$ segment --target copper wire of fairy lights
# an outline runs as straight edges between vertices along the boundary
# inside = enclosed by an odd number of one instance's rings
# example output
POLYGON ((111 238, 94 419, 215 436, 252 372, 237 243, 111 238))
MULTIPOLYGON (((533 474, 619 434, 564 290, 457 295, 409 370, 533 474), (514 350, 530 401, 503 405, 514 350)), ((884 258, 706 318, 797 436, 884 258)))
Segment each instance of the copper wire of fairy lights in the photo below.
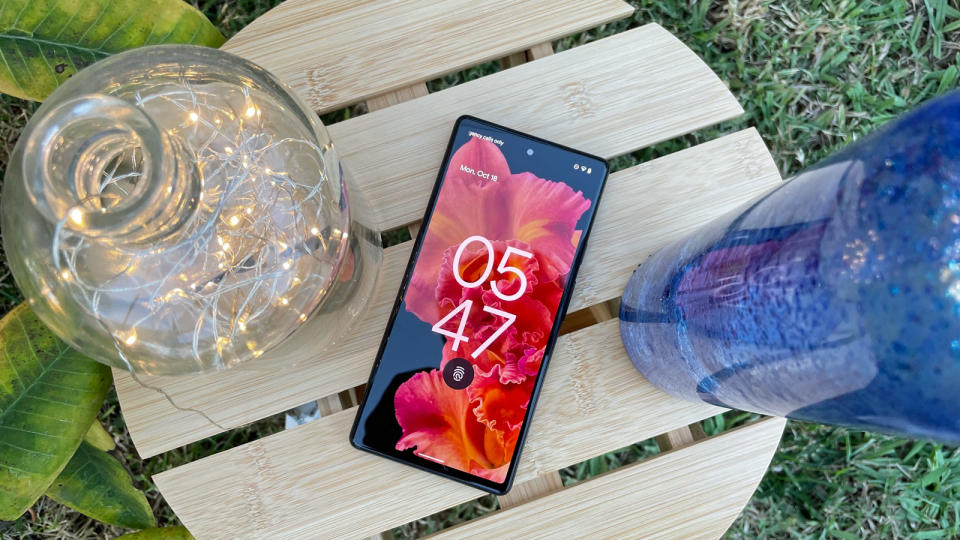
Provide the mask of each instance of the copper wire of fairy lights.
MULTIPOLYGON (((56 225, 52 250, 57 273, 95 318, 110 332, 122 359, 130 355, 139 340, 138 331, 154 319, 167 317, 172 324, 182 324, 183 316, 173 316, 171 310, 186 311, 196 320, 192 332, 192 355, 199 366, 210 360, 201 357, 215 351, 214 365, 220 367, 234 355, 224 354, 229 347, 245 347, 254 358, 263 353, 263 344, 243 336, 258 323, 268 324, 278 309, 302 323, 330 283, 331 275, 306 264, 298 266, 300 259, 318 250, 326 251, 330 231, 321 214, 324 182, 329 181, 325 170, 325 149, 303 138, 280 138, 264 127, 264 112, 244 87, 240 107, 215 92, 195 89, 181 76, 179 83, 147 97, 136 94, 136 106, 155 115, 160 111, 176 112, 183 120, 167 131, 186 143, 180 149, 189 167, 195 165, 202 186, 193 205, 194 218, 187 221, 172 241, 159 246, 107 241, 112 260, 125 262, 106 279, 90 280, 81 260, 95 241, 83 229, 90 212, 109 213, 111 205, 121 204, 143 178, 144 156, 131 144, 103 170, 97 193, 68 210, 56 225), (102 311, 103 298, 116 294, 137 295, 127 315, 120 321, 102 311), (305 182, 284 170, 284 162, 291 157, 315 160, 317 174, 305 182), (168 268, 147 278, 136 269, 151 264, 168 268), (295 298, 299 288, 309 281, 309 299, 295 298)), ((167 188, 169 198, 190 196, 167 188)))

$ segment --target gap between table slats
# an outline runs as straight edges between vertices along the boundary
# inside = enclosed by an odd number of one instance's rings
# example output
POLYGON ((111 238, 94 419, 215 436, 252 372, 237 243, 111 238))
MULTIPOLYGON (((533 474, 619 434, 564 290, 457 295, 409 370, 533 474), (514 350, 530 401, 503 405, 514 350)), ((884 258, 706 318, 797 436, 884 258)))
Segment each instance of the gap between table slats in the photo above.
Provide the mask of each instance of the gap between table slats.
MULTIPOLYGON (((578 310, 619 295, 636 265, 660 246, 780 183, 780 177, 756 130, 749 129, 613 174, 600 205, 569 310, 578 310)), ((368 314, 351 337, 336 350, 320 358, 309 354, 309 343, 303 343, 297 369, 269 371, 236 370, 182 378, 148 378, 150 386, 164 390, 184 411, 173 407, 160 392, 140 387, 125 371, 113 372, 127 424, 140 454, 146 457, 287 409, 365 382, 409 255, 412 241, 386 250, 380 290, 368 314)))
POLYGON ((422 218, 455 119, 466 113, 591 153, 609 158, 741 115, 742 109, 723 82, 690 50, 662 27, 652 24, 545 57, 431 94, 335 124, 328 128, 346 167, 377 213, 381 230, 395 229, 422 218))
MULTIPOLYGON (((425 83, 422 82, 372 97, 366 100, 368 111, 376 111, 401 102, 428 95, 429 91, 425 83)), ((329 396, 324 396, 317 400, 318 406, 322 415, 328 415, 333 413, 358 404, 359 398, 357 388, 351 388, 329 396)), ((408 226, 410 235, 415 238, 419 228, 419 222, 408 226)), ((381 533, 380 537, 387 537, 392 538, 392 532, 381 533)))
MULTIPOLYGON (((563 488, 562 480, 558 471, 551 471, 515 486, 509 494, 498 497, 501 507, 509 507, 563 488)), ((371 112, 415 98, 424 96, 429 93, 425 83, 418 83, 413 86, 399 89, 367 100, 367 107, 371 112)), ((548 42, 536 45, 530 49, 513 54, 500 60, 501 67, 504 69, 553 54, 552 44, 548 42)), ((344 404, 344 409, 360 402, 347 395, 350 391, 340 391, 337 401, 344 404)), ((412 238, 416 239, 422 222, 418 221, 407 226, 409 232, 412 238)), ((377 540, 393 537, 392 531, 385 531, 377 535, 377 540)), ((342 409, 330 406, 330 413, 342 409)), ((322 405, 327 397, 317 401, 322 405)))
MULTIPOLYGON (((272 537, 288 533, 366 536, 480 496, 480 491, 359 451, 349 445, 347 435, 357 408, 352 408, 159 474, 154 479, 165 499, 192 532, 201 538, 255 533, 272 537)), ((663 393, 641 377, 627 358, 620 341, 618 320, 610 320, 561 337, 549 367, 518 470, 518 483, 700 420, 724 411, 711 405, 683 401, 663 393)))
MULTIPOLYGON (((545 136, 558 135, 560 142, 574 142, 570 135, 557 133, 555 127, 533 119, 543 117, 555 124, 566 122, 580 131, 591 150, 606 156, 616 155, 661 138, 671 137, 740 113, 740 107, 713 73, 678 41, 658 26, 646 26, 406 103, 402 103, 332 127, 345 159, 360 166, 360 178, 388 174, 390 183, 400 185, 399 201, 422 208, 433 179, 457 104, 483 100, 483 110, 471 110, 545 136), (571 96, 545 93, 550 86, 571 89, 587 89, 584 95, 596 98, 620 95, 620 101, 650 101, 659 107, 604 107, 594 103, 585 116, 571 115, 571 96), (625 47, 631 55, 622 62, 623 72, 609 72, 609 60, 625 47), (516 110, 512 104, 525 102, 535 96, 539 107, 516 110), (537 79, 543 70, 535 65, 550 61, 550 81, 537 79), (409 147, 410 141, 428 138, 436 148, 409 147), (391 163, 388 172, 370 166, 370 162, 391 163), (676 110, 699 109, 698 114, 674 116, 676 110), (543 95, 529 96, 527 88, 545 89, 543 95), (421 178, 425 174, 431 179, 409 183, 404 177, 421 178), (661 50, 669 64, 662 64, 656 50, 661 50), (587 85, 582 75, 594 68, 587 85), (453 101, 445 95, 456 90, 453 101), (705 82, 687 84, 692 79, 705 82)), ((143 377, 150 390, 133 383, 127 373, 115 372, 118 392, 133 439, 144 458, 266 416, 342 389, 339 362, 332 362, 326 376, 316 369, 295 381, 299 374, 243 371, 194 376, 177 380, 143 377), (264 409, 264 400, 272 404, 264 409)), ((351 354, 350 342, 335 351, 333 357, 351 354)), ((727 153, 709 158, 721 169, 727 153)), ((391 303, 395 294, 386 288, 380 297, 391 303)), ((364 188, 367 193, 380 188, 374 181, 364 188)), ((352 379, 357 366, 350 366, 352 379)))
MULTIPOLYGON (((778 184, 781 179, 758 134, 751 129, 703 144, 612 175, 596 219, 570 309, 577 310, 619 295, 635 266, 658 247, 778 184), (602 279, 604 283, 591 284, 583 278, 602 279), (750 164, 759 164, 760 168, 749 175, 750 164), (709 167, 710 175, 700 173, 709 167)), ((386 323, 412 243, 407 243, 386 250, 379 294, 358 329, 340 348, 320 358, 309 354, 309 344, 303 344, 304 355, 295 369, 262 372, 238 370, 181 378, 150 378, 148 384, 165 392, 142 388, 125 372, 115 371, 115 380, 127 423, 141 456, 149 456, 264 417, 363 383, 386 323), (181 409, 174 408, 165 396, 170 396, 181 409)))
MULTIPOLYGON (((649 25, 439 92, 331 126, 348 167, 355 170, 366 195, 373 200, 380 191, 400 189, 392 195, 392 210, 382 205, 378 213, 393 213, 395 226, 421 216, 453 117, 469 102, 469 111, 486 116, 567 143, 582 142, 584 148, 609 157, 664 138, 668 138, 739 114, 742 109, 712 72, 680 42, 657 25, 649 25), (397 205, 418 208, 401 219, 396 214, 397 205), (569 125, 578 135, 557 132, 557 125, 569 125), (652 107, 636 107, 637 102, 650 102, 652 107), (533 109, 526 103, 533 98, 539 105, 533 109), (428 142, 429 148, 419 147, 421 139, 428 142), (614 63, 625 71, 610 70, 614 63)), ((133 440, 142 456, 149 456, 347 388, 336 362, 327 362, 331 369, 302 374, 290 372, 289 359, 277 350, 265 355, 259 371, 241 370, 178 379, 141 378, 150 388, 142 388, 125 373, 115 372, 118 392, 133 440), (266 371, 272 364, 287 365, 287 373, 266 371)), ((331 358, 353 352, 348 342, 331 353, 331 358)), ((391 303, 395 293, 386 288, 380 297, 391 303)), ((299 352, 307 357, 312 344, 304 343, 299 352)), ((353 377, 357 366, 346 368, 353 377)), ((586 283, 582 275, 578 287, 586 283)), ((727 158, 717 155, 714 162, 727 158)))
MULTIPOLYGON (((497 497, 501 508, 508 508, 562 489, 563 483, 558 471, 551 471, 537 476, 524 482, 516 482, 509 493, 497 497)), ((502 70, 554 54, 554 50, 550 42, 546 42, 534 46, 528 50, 517 52, 499 60, 502 70)))
POLYGON ((630 15, 634 8, 619 0, 579 0, 572 2, 555 2, 551 0, 454 0, 423 2, 410 2, 406 0, 287 0, 254 21, 230 39, 222 48, 258 63, 292 87, 319 112, 328 112, 359 101, 519 51, 630 15))
POLYGON ((745 506, 762 477, 777 447, 785 422, 782 418, 767 418, 702 441, 590 479, 521 506, 496 512, 449 529, 428 538, 434 539, 515 537, 520 538, 582 538, 711 539, 720 538, 745 506))

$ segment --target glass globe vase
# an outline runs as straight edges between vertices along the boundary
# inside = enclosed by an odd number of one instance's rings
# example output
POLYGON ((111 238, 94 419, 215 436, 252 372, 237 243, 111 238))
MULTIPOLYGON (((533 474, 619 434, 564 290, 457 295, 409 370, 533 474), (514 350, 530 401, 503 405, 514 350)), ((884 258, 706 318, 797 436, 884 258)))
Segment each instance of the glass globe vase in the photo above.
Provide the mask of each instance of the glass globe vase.
POLYGON ((69 344, 104 363, 146 374, 178 374, 221 369, 240 364, 289 365, 296 352, 266 355, 296 334, 308 334, 311 353, 321 352, 345 334, 366 306, 375 284, 381 253, 379 236, 359 192, 350 188, 327 132, 310 108, 264 69, 223 51, 194 46, 166 45, 138 49, 113 56, 81 71, 50 95, 26 127, 10 159, 2 196, 2 223, 5 253, 15 278, 35 313, 69 344))

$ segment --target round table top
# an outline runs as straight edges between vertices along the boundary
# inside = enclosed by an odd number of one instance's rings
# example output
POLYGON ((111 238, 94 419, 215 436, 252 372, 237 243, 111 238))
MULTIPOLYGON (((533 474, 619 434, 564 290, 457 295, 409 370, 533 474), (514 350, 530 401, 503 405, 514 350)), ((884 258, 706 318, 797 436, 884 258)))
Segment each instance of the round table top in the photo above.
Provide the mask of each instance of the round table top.
MULTIPOLYGON (((555 54, 550 41, 630 15, 633 8, 619 0, 492 0, 482 5, 462 0, 440 2, 288 0, 243 29, 223 47, 265 67, 322 113, 364 101, 370 112, 328 127, 345 166, 374 208, 380 230, 414 227, 424 212, 453 121, 467 113, 610 159, 742 114, 743 110, 721 80, 694 53, 657 24, 636 28, 555 54), (504 70, 430 94, 425 81, 497 58, 504 70)), ((566 320, 542 390, 513 491, 500 499, 500 509, 443 535, 522 536, 719 537, 751 497, 778 444, 785 420, 769 418, 706 438, 698 421, 724 411, 710 405, 677 400, 652 386, 631 366, 620 340, 615 306, 634 267, 659 247, 781 182, 779 173, 756 130, 746 129, 612 174, 598 212, 566 320), (558 470, 655 436, 661 454, 564 488, 558 470)), ((275 364, 297 367, 272 371, 236 370, 182 378, 115 376, 123 413, 139 453, 146 458, 318 399, 324 415, 321 419, 161 473, 154 478, 168 503, 197 538, 247 537, 369 536, 481 496, 483 492, 354 450, 346 441, 354 411, 358 386, 365 382, 411 251, 411 241, 386 248, 377 296, 357 331, 323 358, 312 355, 308 336, 298 332, 296 345, 277 355, 275 364)))

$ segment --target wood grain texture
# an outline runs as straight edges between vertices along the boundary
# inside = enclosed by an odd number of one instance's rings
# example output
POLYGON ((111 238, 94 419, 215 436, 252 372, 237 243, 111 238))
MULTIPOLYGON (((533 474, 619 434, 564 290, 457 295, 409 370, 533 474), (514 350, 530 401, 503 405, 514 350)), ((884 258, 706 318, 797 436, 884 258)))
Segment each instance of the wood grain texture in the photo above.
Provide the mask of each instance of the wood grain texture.
POLYGON ((422 217, 455 119, 464 114, 469 114, 591 153, 609 158, 737 116, 743 111, 721 80, 690 50, 662 27, 651 24, 530 62, 438 92, 330 126, 329 131, 345 165, 378 214, 380 228, 385 230, 401 227, 422 217))
MULTIPOLYGON (((534 478, 521 483, 515 483, 509 493, 497 497, 501 508, 509 508, 559 490, 563 488, 563 482, 558 471, 543 473, 534 478)), ((549 41, 535 46, 528 50, 515 53, 500 60, 501 68, 507 68, 553 54, 553 48, 549 41)))
POLYGON ((434 539, 463 538, 500 538, 506 533, 512 538, 632 538, 653 539, 713 539, 721 537, 746 504, 763 475, 776 449, 785 423, 785 419, 769 418, 721 434, 693 445, 659 455, 645 461, 593 478, 532 502, 473 520, 430 537, 434 539))
POLYGON ((527 62, 527 51, 520 51, 500 59, 499 62, 501 69, 507 69, 527 62))
MULTIPOLYGON (((480 496, 482 492, 351 448, 346 437, 357 409, 353 408, 159 474, 154 479, 168 504, 199 539, 254 535, 267 537, 366 536, 480 496)), ((722 409, 702 403, 687 402, 668 396, 643 379, 628 360, 620 342, 618 321, 611 320, 559 338, 516 475, 518 483, 719 413, 722 409)))
POLYGON ((481 3, 465 0, 414 2, 403 0, 287 0, 251 23, 228 41, 222 48, 258 63, 291 86, 319 112, 327 112, 367 98, 526 49, 532 46, 630 15, 634 9, 621 0, 581 0, 558 3, 551 0, 487 0, 481 3))
MULTIPOLYGON (((416 2, 401 0, 288 0, 240 32, 224 48, 266 66, 322 112, 366 99, 370 113, 329 127, 344 163, 372 204, 382 230, 412 225, 421 217, 454 119, 469 113, 609 158, 739 115, 743 111, 725 86, 699 58, 662 28, 653 24, 554 55, 549 40, 629 14, 632 9, 620 0, 515 0, 416 2), (497 57, 509 69, 429 96, 424 80, 497 57)), ((177 514, 198 538, 364 537, 479 496, 479 491, 352 449, 346 439, 356 408, 334 411, 353 402, 346 393, 366 379, 411 248, 410 242, 386 250, 378 294, 354 335, 322 358, 310 353, 310 340, 269 358, 281 371, 234 371, 180 379, 148 378, 143 387, 126 373, 116 372, 118 394, 140 455, 149 456, 321 397, 327 417, 159 474, 153 479, 177 514)), ((552 537, 716 537, 727 528, 755 489, 783 431, 783 419, 769 419, 702 441, 695 423, 721 410, 706 404, 684 402, 662 393, 642 378, 626 358, 615 317, 566 334, 559 339, 518 469, 516 492, 501 498, 502 511, 441 534, 450 537, 552 537), (556 470, 658 434, 670 452, 564 489, 556 470)), ((635 266, 657 248, 777 184, 781 179, 756 131, 746 130, 613 175, 601 206, 570 308, 612 317, 608 302, 618 297, 635 266)))
POLYGON ((705 223, 739 207, 746 202, 780 184, 782 179, 777 168, 758 133, 752 128, 696 146, 710 153, 703 160, 693 159, 688 151, 677 152, 611 175, 598 207, 593 230, 591 234, 577 278, 577 282, 570 309, 577 310, 620 296, 636 266, 660 247, 699 228, 705 223))
MULTIPOLYGON (((534 478, 521 483, 515 483, 509 493, 497 497, 501 508, 508 508, 559 490, 563 488, 563 482, 558 471, 544 473, 534 478)), ((500 63, 502 68, 507 68, 522 64, 553 53, 552 43, 548 42, 536 45, 530 49, 516 53, 501 59, 500 63)))
MULTIPOLYGON (((619 296, 636 265, 655 249, 695 227, 780 183, 780 177, 758 134, 752 128, 616 173, 611 178, 600 206, 571 303, 573 311, 619 296)), ((140 387, 126 372, 114 370, 118 394, 130 433, 140 454, 147 457, 256 420, 363 383, 369 375, 369 369, 387 321, 413 243, 409 242, 386 249, 378 293, 356 332, 339 347, 320 358, 309 354, 309 345, 301 348, 302 358, 276 358, 275 365, 296 364, 296 368, 267 371, 235 370, 183 378, 157 377, 141 378, 154 389, 140 387)), ((601 358, 586 350, 587 360, 601 358)))
MULTIPOLYGON (((690 50, 659 26, 649 25, 538 60, 434 94, 397 104, 330 127, 346 164, 378 212, 383 230, 405 225, 422 216, 454 117, 466 111, 609 157, 734 116, 743 111, 716 76, 690 50)), ((275 371, 238 370, 180 378, 144 378, 145 389, 123 372, 115 370, 118 394, 134 443, 144 458, 354 386, 364 380, 395 292, 406 253, 384 263, 381 291, 373 307, 382 318, 358 325, 359 332, 320 362, 304 343, 303 357, 293 358, 272 351, 265 359, 280 367, 275 371)), ((619 183, 628 183, 640 169, 614 175, 598 211, 598 226, 606 220, 636 231, 632 208, 638 205, 659 217, 643 222, 666 230, 645 230, 626 243, 616 234, 609 239, 622 247, 600 262, 596 244, 608 233, 594 232, 579 279, 573 310, 617 296, 636 262, 677 233, 702 224, 701 214, 725 209, 712 201, 738 202, 754 194, 756 182, 775 166, 754 132, 752 140, 736 139, 742 148, 724 146, 719 153, 684 154, 690 159, 673 158, 680 175, 659 167, 653 173, 671 176, 654 201, 646 194, 647 186, 638 185, 629 200, 619 183), (675 197, 669 184, 686 182, 686 192, 703 195, 695 207, 675 197), (618 199, 628 206, 615 211, 608 210, 618 199), (720 179, 737 181, 732 187, 719 185, 720 179), (616 272, 611 280, 604 274, 605 268, 616 272)))
POLYGON ((145 458, 297 406, 311 400, 327 397, 365 382, 410 254, 412 243, 408 242, 385 250, 378 290, 365 315, 357 322, 355 332, 345 343, 321 357, 309 354, 309 347, 301 348, 302 358, 283 358, 275 363, 283 368, 254 370, 250 368, 183 377, 140 377, 135 381, 128 371, 113 369, 115 385, 129 432, 139 454, 145 458))
MULTIPOLYGON (((418 83, 414 85, 369 98, 366 102, 369 111, 374 111, 412 99, 427 95, 429 91, 425 83, 418 83)), ((421 222, 417 221, 408 225, 407 229, 411 237, 416 239, 421 222)))
POLYGON ((677 449, 692 444, 696 441, 706 437, 699 423, 695 423, 656 436, 656 441, 661 451, 665 451, 677 449))
POLYGON ((535 45, 526 51, 527 61, 532 61, 554 54, 552 43, 546 42, 536 45, 535 45))
POLYGON ((523 450, 518 479, 544 474, 683 426, 718 413, 723 409, 700 403, 685 402, 667 395, 649 384, 634 368, 621 344, 618 320, 610 320, 561 337, 547 372, 541 396, 529 427, 529 438, 523 450))
POLYGON ((429 94, 428 88, 425 83, 417 83, 413 85, 368 98, 366 101, 367 107, 369 111, 374 111, 406 101, 416 98, 425 96, 429 94))
POLYGON ((327 416, 343 410, 340 394, 338 393, 318 399, 317 401, 318 409, 321 415, 327 416))
POLYGON ((554 471, 549 473, 545 473, 534 478, 513 486, 510 492, 504 495, 498 496, 499 503, 501 509, 511 508, 546 495, 563 489, 563 483, 558 471, 554 471))

